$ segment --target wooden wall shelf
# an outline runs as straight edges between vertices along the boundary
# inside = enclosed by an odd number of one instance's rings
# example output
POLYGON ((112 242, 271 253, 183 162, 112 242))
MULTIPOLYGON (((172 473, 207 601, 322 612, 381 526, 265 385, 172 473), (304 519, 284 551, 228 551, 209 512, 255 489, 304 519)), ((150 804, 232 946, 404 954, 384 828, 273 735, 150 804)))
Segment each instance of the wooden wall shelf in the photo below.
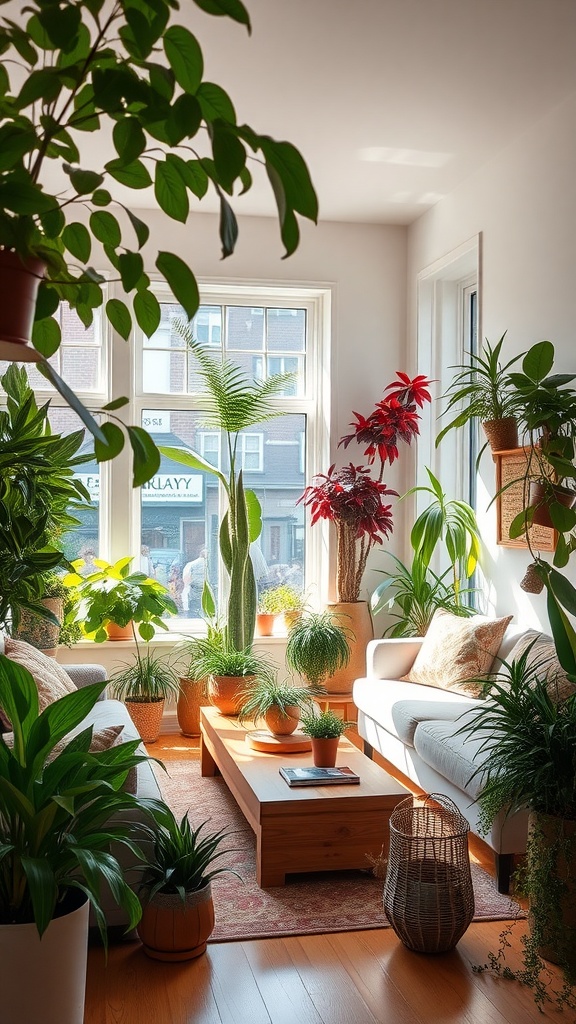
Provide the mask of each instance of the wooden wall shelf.
MULTIPOLYGON (((492 453, 496 468, 497 545, 511 548, 526 549, 528 545, 524 536, 512 540, 509 536, 509 528, 516 515, 523 510, 523 481, 526 470, 528 447, 498 451, 492 453), (499 493, 507 484, 511 484, 503 493, 499 493)), ((554 551, 557 543, 557 532, 553 529, 533 524, 529 532, 531 546, 534 550, 545 551, 554 551)))

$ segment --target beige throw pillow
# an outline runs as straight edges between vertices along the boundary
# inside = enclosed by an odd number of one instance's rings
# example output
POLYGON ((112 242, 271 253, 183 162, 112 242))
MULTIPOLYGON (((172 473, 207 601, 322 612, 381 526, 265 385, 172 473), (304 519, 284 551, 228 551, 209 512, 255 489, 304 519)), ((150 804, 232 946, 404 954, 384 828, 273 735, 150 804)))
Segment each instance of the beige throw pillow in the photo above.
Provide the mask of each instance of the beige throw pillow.
POLYGON ((558 660, 554 643, 551 637, 534 630, 529 630, 518 641, 506 659, 509 664, 514 660, 518 660, 530 646, 527 662, 527 668, 535 671, 534 676, 545 680, 550 697, 555 702, 560 702, 576 692, 576 685, 568 679, 558 660))
POLYGON ((486 676, 490 670, 512 616, 495 619, 477 615, 470 618, 462 618, 442 609, 437 609, 412 668, 405 679, 414 682, 476 697, 482 693, 482 684, 468 681, 474 678, 486 676))
MULTIPOLYGON (((5 637, 4 642, 4 654, 13 661, 28 670, 33 677, 37 687, 39 702, 40 713, 51 703, 67 694, 75 691, 76 687, 64 669, 53 659, 48 657, 26 642, 5 637)), ((4 713, 0 708, 0 720, 6 728, 11 728, 11 724, 4 713)))

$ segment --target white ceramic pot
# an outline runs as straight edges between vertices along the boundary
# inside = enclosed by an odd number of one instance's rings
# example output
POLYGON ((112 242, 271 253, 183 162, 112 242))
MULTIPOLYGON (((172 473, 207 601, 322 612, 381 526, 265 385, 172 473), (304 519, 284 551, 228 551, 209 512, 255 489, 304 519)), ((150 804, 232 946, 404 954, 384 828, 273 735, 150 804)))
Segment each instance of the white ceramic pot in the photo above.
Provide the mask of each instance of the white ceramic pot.
POLYGON ((71 912, 53 920, 40 938, 35 924, 12 924, 0 925, 0 1017, 2 1024, 82 1024, 84 1018, 89 916, 89 902, 86 898, 81 906, 71 912))

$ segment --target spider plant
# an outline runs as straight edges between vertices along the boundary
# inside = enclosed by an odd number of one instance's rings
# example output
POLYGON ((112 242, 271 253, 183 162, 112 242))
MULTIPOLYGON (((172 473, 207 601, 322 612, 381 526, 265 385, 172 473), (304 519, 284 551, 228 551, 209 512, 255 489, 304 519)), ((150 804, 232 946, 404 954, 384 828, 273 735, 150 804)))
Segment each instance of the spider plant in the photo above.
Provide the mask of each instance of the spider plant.
POLYGON ((141 653, 140 646, 136 640, 136 660, 122 671, 114 674, 110 682, 111 690, 117 699, 132 701, 138 703, 153 703, 164 699, 170 695, 177 695, 179 691, 179 683, 177 674, 170 664, 165 660, 164 656, 146 646, 145 653, 141 653))
POLYGON ((371 610, 374 615, 385 609, 398 621, 387 627, 383 636, 398 637, 419 637, 425 635, 437 608, 441 608, 463 617, 471 616, 476 611, 470 606, 462 603, 462 598, 465 593, 474 593, 472 589, 460 591, 457 598, 451 583, 446 581, 446 577, 451 575, 452 569, 448 569, 439 576, 423 564, 422 559, 415 556, 411 567, 406 566, 399 558, 390 554, 396 565, 396 571, 386 573, 386 577, 372 593, 370 603, 371 610))
POLYGON ((322 689, 299 686, 277 681, 274 677, 260 677, 245 686, 240 695, 242 702, 239 713, 239 720, 256 722, 259 718, 265 718, 266 714, 273 708, 278 710, 281 716, 288 718, 290 714, 290 709, 297 708, 301 711, 311 711, 313 704, 313 695, 322 689))
POLYGON ((184 903, 187 894, 201 889, 219 874, 232 869, 225 867, 212 867, 215 860, 231 851, 227 849, 219 849, 220 845, 230 834, 225 828, 211 833, 205 833, 207 822, 203 822, 196 828, 192 828, 186 813, 179 822, 170 808, 166 808, 157 818, 152 845, 148 844, 144 853, 144 874, 141 887, 148 902, 158 893, 178 894, 184 903))
POLYGON ((320 687, 324 680, 347 665, 350 658, 350 642, 353 638, 350 630, 337 623, 330 612, 307 612, 292 625, 288 637, 285 656, 288 667, 304 676, 310 685, 320 687))
POLYGON ((301 728, 304 733, 314 739, 335 739, 340 737, 347 729, 352 727, 355 723, 351 721, 347 721, 342 718, 332 709, 328 709, 317 713, 304 714, 301 719, 301 728))

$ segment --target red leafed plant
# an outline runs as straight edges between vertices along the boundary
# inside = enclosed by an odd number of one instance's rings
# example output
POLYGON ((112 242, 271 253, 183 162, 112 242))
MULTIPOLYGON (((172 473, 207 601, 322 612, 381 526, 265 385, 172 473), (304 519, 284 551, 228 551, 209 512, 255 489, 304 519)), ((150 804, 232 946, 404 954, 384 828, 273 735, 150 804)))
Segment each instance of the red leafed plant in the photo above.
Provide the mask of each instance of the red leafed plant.
POLYGON ((354 432, 344 436, 338 444, 346 447, 354 440, 365 446, 364 453, 371 467, 378 458, 380 465, 378 480, 373 479, 369 468, 350 464, 338 470, 333 464, 326 474, 318 474, 299 499, 310 508, 312 526, 321 518, 334 522, 337 536, 337 599, 341 602, 357 602, 369 552, 373 546, 392 533, 393 525, 391 506, 384 503, 383 498, 398 495, 382 482, 384 463, 392 464, 399 455, 398 441, 409 443, 419 432, 419 410, 431 399, 428 380, 423 374, 411 379, 404 373, 397 372, 397 379, 385 388, 385 395, 367 418, 355 412, 354 432))

